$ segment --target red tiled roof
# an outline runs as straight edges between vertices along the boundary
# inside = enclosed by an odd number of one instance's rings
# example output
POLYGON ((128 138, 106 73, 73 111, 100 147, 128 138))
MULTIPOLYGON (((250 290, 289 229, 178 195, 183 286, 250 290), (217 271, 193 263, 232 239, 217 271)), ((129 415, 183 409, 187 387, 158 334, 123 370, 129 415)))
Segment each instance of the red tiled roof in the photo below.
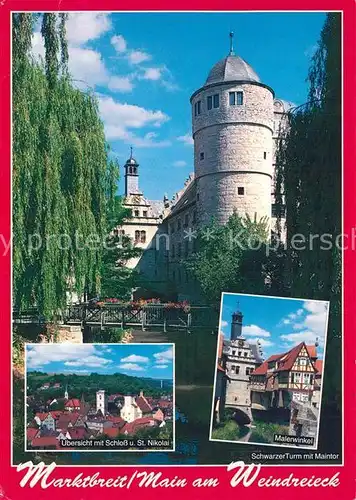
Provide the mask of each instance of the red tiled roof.
POLYGON ((170 408, 172 406, 172 402, 165 400, 159 400, 158 402, 158 406, 161 408, 170 408))
POLYGON ((285 359, 279 361, 278 364, 276 371, 288 371, 292 368, 294 363, 297 358, 299 353, 303 346, 304 345, 305 346, 304 342, 301 342, 301 343, 291 349, 291 350, 281 356, 285 359))
POLYGON ((310 357, 312 358, 316 358, 317 357, 316 346, 314 345, 306 345, 306 348, 310 357))
POLYGON ((47 436, 45 437, 37 437, 32 440, 31 445, 33 447, 38 447, 43 448, 50 447, 54 447, 58 448, 59 446, 58 440, 53 436, 47 436))
MULTIPOLYGON (((307 346, 302 342, 285 353, 272 355, 265 361, 256 369, 250 375, 266 375, 268 368, 268 364, 273 361, 278 361, 276 371, 287 371, 291 370, 296 359, 304 344, 310 357, 313 351, 308 349, 308 347, 316 347, 314 346, 307 346)), ((315 351, 316 354, 316 348, 315 351)))
POLYGON ((152 410, 152 408, 144 396, 140 396, 136 398, 136 403, 143 413, 150 413, 152 410))
POLYGON ((164 420, 164 415, 161 409, 159 409, 154 413, 153 417, 154 419, 162 421, 164 420))
POLYGON ((151 417, 144 417, 140 418, 135 420, 135 421, 128 423, 127 422, 120 432, 124 433, 133 434, 140 428, 154 425, 154 419, 151 417))
POLYGON ((69 429, 68 430, 68 431, 71 437, 71 439, 84 439, 87 435, 87 431, 85 427, 74 427, 69 429))
POLYGON ((112 427, 110 428, 105 428, 103 432, 104 432, 105 435, 111 438, 114 438, 118 436, 120 432, 119 428, 117 427, 112 427))
POLYGON ((107 420, 112 422, 115 423, 119 423, 124 422, 124 419, 119 416, 111 416, 111 415, 107 417, 107 420))
POLYGON ((46 419, 49 413, 47 412, 43 413, 39 412, 40 413, 36 413, 35 416, 39 418, 42 421, 46 419))
POLYGON ((81 403, 79 399, 70 399, 66 402, 65 407, 81 407, 81 403))
POLYGON ((39 432, 38 428, 28 427, 27 430, 27 439, 28 441, 32 441, 38 433, 39 432))
POLYGON ((58 419, 62 414, 64 412, 57 410, 59 411, 51 411, 49 412, 54 419, 58 419))
POLYGON ((223 340, 224 338, 222 333, 220 331, 219 335, 218 344, 218 360, 217 369, 225 373, 225 371, 221 364, 221 361, 223 353, 223 340))
POLYGON ((323 360, 317 359, 314 364, 315 369, 317 370, 317 374, 322 374, 323 366, 323 360))
POLYGON ((252 372, 251 373, 250 375, 264 375, 267 373, 268 365, 268 361, 266 360, 257 368, 252 372))

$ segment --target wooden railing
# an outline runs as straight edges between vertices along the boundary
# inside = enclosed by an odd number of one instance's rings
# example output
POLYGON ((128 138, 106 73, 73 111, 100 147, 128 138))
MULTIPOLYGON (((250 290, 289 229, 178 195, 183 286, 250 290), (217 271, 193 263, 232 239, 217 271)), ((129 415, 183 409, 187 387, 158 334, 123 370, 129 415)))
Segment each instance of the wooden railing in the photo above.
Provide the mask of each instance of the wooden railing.
MULTIPOLYGON (((218 323, 218 311, 211 307, 207 306, 192 306, 181 308, 176 308, 166 304, 151 304, 137 305, 104 303, 99 306, 85 303, 86 304, 70 305, 63 313, 57 314, 57 320, 63 323, 75 325, 89 326, 105 328, 116 327, 122 328, 131 327, 139 327, 144 330, 158 327, 166 331, 171 328, 188 330, 196 328, 216 328, 218 323)), ((15 311, 13 313, 13 322, 22 324, 27 323, 43 324, 47 320, 42 316, 38 315, 37 311, 34 309, 19 313, 15 311)))

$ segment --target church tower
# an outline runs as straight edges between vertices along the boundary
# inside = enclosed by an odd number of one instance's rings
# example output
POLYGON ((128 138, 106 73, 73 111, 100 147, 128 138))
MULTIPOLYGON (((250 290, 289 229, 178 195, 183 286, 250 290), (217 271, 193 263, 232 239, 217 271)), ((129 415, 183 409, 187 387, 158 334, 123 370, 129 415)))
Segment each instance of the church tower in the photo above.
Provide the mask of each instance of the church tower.
POLYGON ((239 310, 232 314, 231 331, 231 340, 224 343, 224 349, 223 351, 225 359, 226 373, 229 381, 226 387, 226 397, 225 406, 234 408, 236 412, 236 419, 242 424, 249 424, 252 420, 250 389, 250 373, 257 367, 258 363, 252 350, 242 333, 242 323, 243 315, 239 310))
POLYGON ((67 400, 69 399, 68 394, 68 387, 66 384, 66 387, 64 395, 64 399, 67 400))
POLYGON ((202 225, 210 222, 212 216, 220 224, 225 224, 234 211, 242 215, 249 214, 253 219, 256 213, 257 220, 264 216, 271 217, 271 183, 273 171, 273 149, 274 93, 272 89, 263 83, 248 63, 234 53, 233 42, 233 33, 230 33, 230 51, 228 55, 213 66, 203 87, 194 92, 191 98, 194 148, 194 166, 197 190, 196 197, 198 225, 202 225))
POLYGON ((108 410, 107 399, 105 394, 105 390, 100 390, 96 392, 96 410, 98 413, 99 409, 104 416, 106 415, 108 410))
POLYGON ((232 317, 231 332, 231 340, 235 341, 238 337, 242 337, 242 323, 243 317, 242 312, 238 311, 233 313, 232 317))
POLYGON ((135 159, 132 154, 132 146, 131 151, 130 158, 126 162, 125 167, 125 196, 133 195, 138 194, 143 194, 139 189, 139 178, 138 169, 139 165, 135 159))

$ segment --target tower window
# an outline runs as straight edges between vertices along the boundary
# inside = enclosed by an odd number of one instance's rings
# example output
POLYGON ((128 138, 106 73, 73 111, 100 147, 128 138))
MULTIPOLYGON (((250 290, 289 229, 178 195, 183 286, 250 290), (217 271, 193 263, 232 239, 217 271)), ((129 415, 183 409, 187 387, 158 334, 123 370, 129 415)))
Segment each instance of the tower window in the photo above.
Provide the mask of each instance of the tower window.
POLYGON ((246 375, 250 375, 252 373, 253 369, 250 367, 246 367, 246 375))
POLYGON ((201 101, 197 101, 194 106, 195 113, 195 117, 196 116, 201 114, 201 101))
POLYGON ((141 243, 145 243, 146 241, 146 231, 141 231, 140 234, 140 241, 141 243))
POLYGON ((134 212, 134 216, 137 217, 139 217, 139 210, 135 210, 134 212))
POLYGON ((201 152, 200 155, 200 160, 204 160, 204 152, 201 152))
POLYGON ((140 240, 140 232, 141 231, 137 230, 135 232, 135 242, 139 242, 140 240))
POLYGON ((207 99, 207 109, 210 110, 212 109, 212 96, 208 96, 207 99))
POLYGON ((147 217, 148 212, 147 211, 143 211, 143 216, 146 217, 147 217))
POLYGON ((219 106, 219 94, 214 94, 213 99, 213 106, 214 108, 218 108, 219 106))
POLYGON ((244 195, 244 187, 238 187, 238 195, 244 195))
POLYGON ((263 154, 265 160, 267 157, 267 152, 265 152, 263 154))
POLYGON ((243 92, 241 91, 237 91, 239 92, 229 92, 229 104, 232 105, 242 105, 243 103, 243 92))
POLYGON ((177 230, 179 231, 181 228, 181 221, 179 218, 177 221, 177 230))
POLYGON ((188 227, 189 223, 189 216, 190 215, 186 214, 184 220, 184 227, 188 227))

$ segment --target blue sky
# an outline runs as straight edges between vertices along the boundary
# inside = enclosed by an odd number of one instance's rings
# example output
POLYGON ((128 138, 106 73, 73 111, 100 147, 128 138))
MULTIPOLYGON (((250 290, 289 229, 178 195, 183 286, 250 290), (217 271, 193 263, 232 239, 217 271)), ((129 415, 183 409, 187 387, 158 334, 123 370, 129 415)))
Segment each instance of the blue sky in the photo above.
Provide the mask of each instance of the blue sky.
POLYGON ((238 294, 224 294, 223 299, 220 329, 226 338, 230 338, 231 324, 231 316, 234 311, 239 310, 243 313, 243 334, 248 341, 255 343, 259 340, 262 346, 264 358, 286 351, 303 341, 307 344, 314 344, 317 336, 319 340, 318 355, 319 359, 323 358, 327 320, 327 302, 295 299, 286 299, 238 294))
POLYGON ((70 373, 85 374, 95 373, 102 374, 123 373, 127 375, 160 379, 173 379, 173 349, 172 344, 122 344, 118 345, 108 344, 84 344, 57 343, 53 344, 26 344, 26 355, 27 371, 43 371, 49 373, 70 373))
MULTIPOLYGON (((70 13, 68 24, 70 70, 77 85, 94 89, 99 99, 99 108, 113 153, 122 166, 128 157, 130 145, 134 147, 134 154, 140 165, 140 182, 146 196, 151 199, 162 199, 165 192, 170 197, 183 186, 184 181, 193 169, 193 150, 191 142, 191 120, 189 99, 192 93, 203 84, 212 66, 229 52, 229 31, 235 32, 235 52, 249 62, 263 81, 274 89, 277 97, 300 104, 306 101, 307 85, 305 81, 310 63, 325 17, 324 13, 88 13, 70 13)), ((43 55, 43 42, 38 31, 34 34, 33 50, 36 55, 43 55)), ((119 189, 123 193, 123 178, 119 189)))

